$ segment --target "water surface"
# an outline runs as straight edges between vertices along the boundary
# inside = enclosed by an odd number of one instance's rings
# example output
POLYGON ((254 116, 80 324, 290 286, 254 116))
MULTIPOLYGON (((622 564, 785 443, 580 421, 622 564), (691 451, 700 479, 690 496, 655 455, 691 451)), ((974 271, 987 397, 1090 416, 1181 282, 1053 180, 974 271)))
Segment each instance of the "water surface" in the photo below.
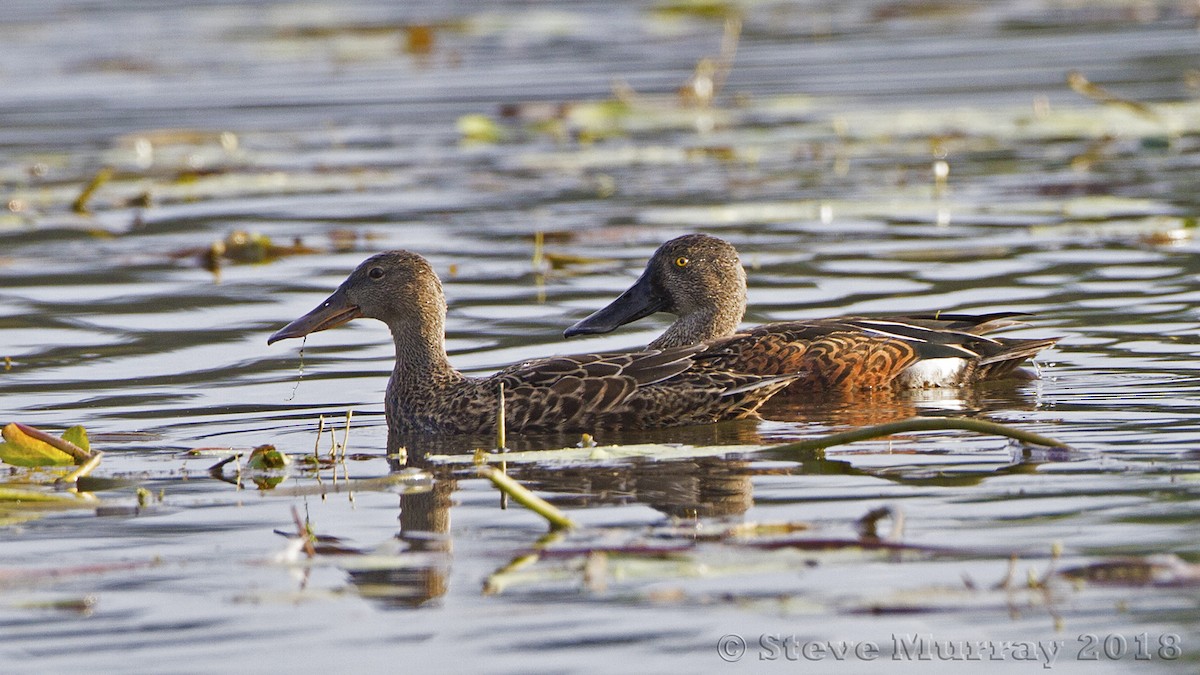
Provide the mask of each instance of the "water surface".
MULTIPOLYGON (((724 20, 645 4, 444 3, 435 8, 205 2, 156 7, 63 1, 14 4, 4 25, 0 99, 0 357, 0 409, 6 418, 56 431, 83 423, 106 456, 93 484, 98 503, 5 525, 0 570, 0 662, 25 672, 146 667, 177 672, 341 668, 350 660, 373 672, 414 665, 499 672, 724 669, 717 642, 732 633, 749 641, 739 667, 839 668, 836 659, 777 656, 772 639, 878 644, 887 668, 960 670, 962 663, 894 656, 905 635, 944 641, 1061 641, 1055 670, 1126 673, 1130 667, 1196 667, 1197 332, 1200 291, 1194 229, 1198 110, 1190 84, 1199 52, 1193 8, 1182 4, 938 3, 764 3, 744 7, 735 58, 713 103, 699 106, 677 96, 703 57, 720 57, 724 20), (659 242, 692 230, 720 235, 737 245, 750 274, 750 323, 863 312, 1022 311, 1032 316, 1013 336, 1063 336, 1037 363, 1037 380, 839 403, 776 402, 762 420, 596 439, 602 443, 765 445, 913 415, 964 415, 1012 424, 1071 443, 1070 453, 1016 447, 996 438, 944 432, 862 443, 804 457, 764 452, 512 465, 510 473, 564 509, 584 527, 551 543, 538 562, 495 573, 538 544, 546 525, 461 467, 405 467, 386 457, 381 395, 393 355, 383 326, 366 322, 267 347, 266 336, 319 302, 362 258, 385 248, 408 248, 428 257, 446 284, 451 360, 472 374, 540 355, 644 345, 664 327, 662 316, 605 336, 563 343, 561 331, 626 288, 659 242), (350 409, 349 458, 334 471, 297 471, 271 491, 209 475, 220 457, 268 442, 295 456, 313 452, 320 416, 342 436, 350 409), (207 264, 206 251, 239 230, 313 250, 256 264, 207 264), (292 509, 363 555, 306 557, 276 531, 295 532, 292 509), (902 549, 860 547, 858 519, 883 506, 903 515, 902 549), (1158 583, 1113 582, 1098 571, 1076 583, 1054 572, 1121 561, 1126 576, 1154 562, 1158 583), (1065 86, 1068 69, 1151 111, 1088 99, 1065 86), (488 116, 500 142, 464 140, 466 115, 488 116), (71 203, 103 166, 116 171, 77 214, 71 203), (720 534, 745 523, 792 526, 742 537, 720 534), (568 105, 613 99, 615 82, 630 108, 568 105), (534 261, 536 233, 561 266, 534 261)), ((469 454, 476 443, 445 438, 412 453, 469 454)), ((558 448, 578 438, 510 438, 513 448, 558 448)), ((981 671, 1040 667, 1007 657, 967 664, 981 671)))

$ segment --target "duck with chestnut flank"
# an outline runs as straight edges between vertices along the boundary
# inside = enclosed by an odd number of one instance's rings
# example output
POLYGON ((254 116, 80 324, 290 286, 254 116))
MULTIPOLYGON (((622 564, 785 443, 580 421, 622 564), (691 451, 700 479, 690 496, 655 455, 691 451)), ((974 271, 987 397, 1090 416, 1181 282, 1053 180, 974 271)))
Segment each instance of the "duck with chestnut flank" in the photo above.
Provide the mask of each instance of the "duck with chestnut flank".
POLYGON ((877 318, 848 317, 780 322, 761 325, 735 334, 746 310, 746 275, 733 246, 721 239, 703 234, 690 234, 668 241, 656 250, 639 279, 613 302, 567 329, 563 336, 604 333, 662 310, 678 317, 649 347, 663 349, 729 337, 719 364, 732 370, 768 375, 789 372, 803 373, 788 390, 793 393, 841 392, 865 389, 957 386, 977 381, 1029 375, 1018 366, 1059 339, 989 338, 983 334, 1018 323, 1016 313, 915 315, 877 318))
POLYGON ((798 375, 792 374, 755 375, 737 372, 723 366, 729 339, 706 340, 679 346, 623 352, 552 357, 518 363, 485 378, 469 378, 452 367, 446 355, 444 329, 447 308, 439 278, 425 259, 408 251, 390 251, 368 258, 319 306, 271 335, 267 344, 332 328, 361 317, 378 319, 390 327, 397 360, 387 387, 385 403, 390 448, 403 433, 485 434, 494 429, 500 388, 503 383, 506 427, 509 431, 588 432, 600 429, 661 427, 704 423, 751 416, 759 406, 798 375))

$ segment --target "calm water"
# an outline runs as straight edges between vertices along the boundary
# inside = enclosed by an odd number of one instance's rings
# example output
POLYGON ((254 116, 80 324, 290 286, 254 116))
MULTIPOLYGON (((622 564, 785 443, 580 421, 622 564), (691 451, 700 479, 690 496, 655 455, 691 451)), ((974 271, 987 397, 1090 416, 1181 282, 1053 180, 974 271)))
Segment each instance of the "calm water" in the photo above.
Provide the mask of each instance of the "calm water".
MULTIPOLYGON (((198 2, 160 9, 140 3, 14 2, 0 27, 0 308, 0 419, 56 430, 83 423, 106 456, 91 485, 97 502, 66 510, 0 511, 0 670, 28 672, 95 671, 311 671, 353 663, 370 672, 417 666, 511 672, 674 671, 865 669, 871 645, 895 672, 1042 671, 1043 653, 963 662, 905 656, 904 640, 1027 642, 1058 649, 1052 668, 1073 673, 1195 667, 1200 650, 1197 573, 1200 279, 1194 226, 1200 121, 1193 83, 1200 50, 1193 4, 1057 2, 994 3, 754 3, 745 8, 734 61, 711 107, 684 104, 676 94, 704 56, 721 60, 723 20, 642 3, 442 3, 438 7, 198 2), (410 248, 428 257, 446 282, 451 360, 473 374, 537 355, 644 345, 664 326, 662 316, 608 336, 564 343, 560 331, 627 287, 658 243, 689 230, 715 233, 737 244, 750 273, 750 323, 861 312, 1024 311, 1033 316, 1014 336, 1062 336, 1033 381, 836 404, 776 403, 763 421, 599 438, 600 443, 769 444, 912 415, 965 415, 1013 424, 1070 442, 1072 453, 1022 449, 995 438, 943 432, 861 443, 803 457, 769 452, 681 452, 656 459, 544 460, 509 468, 584 527, 543 543, 544 523, 459 465, 404 467, 385 457, 381 396, 393 355, 383 326, 366 322, 267 348, 266 335, 317 304, 364 257, 383 248, 410 248), (354 410, 346 463, 319 472, 297 469, 273 490, 208 471, 226 455, 268 442, 295 456, 312 452, 321 415, 343 436, 347 410, 354 410), (205 265, 205 252, 237 230, 312 249, 259 264, 205 265), (275 531, 295 532, 292 509, 358 553, 307 558, 275 531), (902 549, 855 546, 861 517, 882 506, 903 514, 902 549), (1119 96, 1153 108, 1093 101, 1065 86, 1069 68, 1119 96), (849 662, 781 646, 784 640, 866 649, 849 662), (500 142, 464 141, 465 115, 487 115, 500 142), (719 657, 718 641, 735 634, 749 643, 737 666, 719 657), (77 214, 71 204, 102 166, 115 169, 77 214), (1116 572, 1074 580, 1055 572, 1120 562, 1116 572), (563 104, 610 99, 617 82, 631 109, 563 104), (741 523, 793 526, 733 536, 741 523), (546 548, 539 561, 505 567, 535 547, 546 548), (553 265, 533 260, 539 231, 553 265), (1127 580, 1153 562, 1154 584, 1127 580)), ((412 453, 469 454, 476 444, 448 438, 412 453)), ((511 438, 514 448, 559 448, 577 438, 511 438)), ((6 476, 7 488, 30 479, 22 469, 6 476)))

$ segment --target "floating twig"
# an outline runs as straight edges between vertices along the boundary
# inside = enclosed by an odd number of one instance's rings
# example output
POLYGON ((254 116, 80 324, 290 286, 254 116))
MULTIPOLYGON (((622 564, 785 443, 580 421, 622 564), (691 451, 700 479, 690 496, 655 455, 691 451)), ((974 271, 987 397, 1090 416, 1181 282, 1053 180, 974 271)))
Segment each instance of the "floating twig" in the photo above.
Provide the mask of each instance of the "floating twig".
POLYGON ((488 466, 481 466, 476 469, 480 476, 488 478, 499 489, 518 503, 533 511, 547 520, 551 528, 555 530, 560 529, 573 528, 577 525, 556 507, 536 495, 496 468, 488 466))
POLYGON ((112 178, 114 174, 113 168, 106 166, 97 171, 72 204, 72 211, 78 214, 86 214, 90 213, 87 204, 98 189, 112 178))
POLYGON ((304 550, 308 558, 314 558, 316 554, 315 548, 313 543, 315 538, 314 534, 310 525, 306 519, 302 520, 296 506, 292 505, 291 509, 292 517, 297 529, 297 536, 302 540, 303 544, 304 550))
POLYGON ((1119 96, 1091 82, 1079 70, 1070 70, 1067 75, 1067 84, 1073 91, 1098 103, 1125 108, 1131 112, 1156 122, 1161 122, 1162 118, 1157 112, 1145 104, 1119 96))
POLYGON ((993 586, 993 590, 1010 590, 1012 582, 1015 576, 1018 562, 1018 558, 1015 553, 1010 556, 1005 577, 999 582, 993 586))

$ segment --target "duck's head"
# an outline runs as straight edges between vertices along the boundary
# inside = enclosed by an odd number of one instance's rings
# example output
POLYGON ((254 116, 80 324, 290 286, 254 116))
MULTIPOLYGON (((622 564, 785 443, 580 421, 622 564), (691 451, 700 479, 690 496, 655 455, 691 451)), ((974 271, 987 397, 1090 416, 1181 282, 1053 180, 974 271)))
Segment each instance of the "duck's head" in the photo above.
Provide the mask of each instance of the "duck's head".
POLYGON ((746 281, 745 272, 732 245, 718 238, 702 234, 690 234, 673 239, 660 246, 650 259, 643 273, 635 283, 611 303, 564 331, 565 337, 587 334, 607 333, 623 325, 661 311, 681 317, 720 315, 730 317, 734 326, 740 321, 745 309, 746 281))
POLYGON ((425 259, 408 251, 397 250, 378 254, 361 263, 325 301, 303 316, 293 321, 269 337, 268 344, 284 339, 299 337, 336 327, 361 317, 378 319, 393 327, 410 323, 433 316, 445 318, 445 303, 440 282, 435 272, 425 259))

